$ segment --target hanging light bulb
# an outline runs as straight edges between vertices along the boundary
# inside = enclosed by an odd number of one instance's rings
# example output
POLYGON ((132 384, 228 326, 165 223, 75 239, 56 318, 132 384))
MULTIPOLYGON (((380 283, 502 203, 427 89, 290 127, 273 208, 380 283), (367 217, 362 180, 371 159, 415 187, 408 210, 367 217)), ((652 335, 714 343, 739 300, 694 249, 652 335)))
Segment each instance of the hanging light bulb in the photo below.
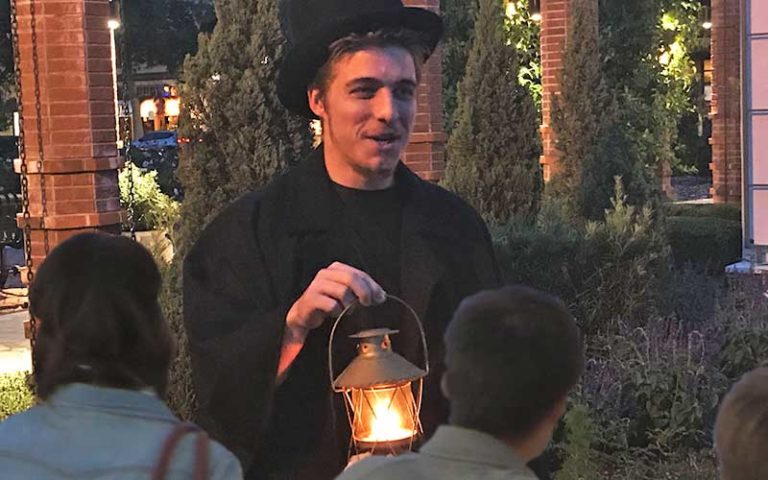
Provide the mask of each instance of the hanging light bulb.
POLYGON ((541 0, 529 0, 529 12, 531 20, 538 22, 542 22, 541 4, 541 0))
POLYGON ((703 29, 708 30, 712 28, 711 7, 707 5, 702 7, 700 14, 701 20, 701 25, 703 29))

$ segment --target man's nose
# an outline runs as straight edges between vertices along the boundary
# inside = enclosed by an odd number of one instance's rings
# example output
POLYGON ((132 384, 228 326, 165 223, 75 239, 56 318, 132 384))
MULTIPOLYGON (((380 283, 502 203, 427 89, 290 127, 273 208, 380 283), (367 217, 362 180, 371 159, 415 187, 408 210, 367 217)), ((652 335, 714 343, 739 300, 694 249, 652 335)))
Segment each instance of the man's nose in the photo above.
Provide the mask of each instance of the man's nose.
POLYGON ((392 92, 386 88, 381 88, 379 90, 374 98, 374 114, 377 120, 388 123, 392 122, 397 119, 398 113, 396 99, 392 92))

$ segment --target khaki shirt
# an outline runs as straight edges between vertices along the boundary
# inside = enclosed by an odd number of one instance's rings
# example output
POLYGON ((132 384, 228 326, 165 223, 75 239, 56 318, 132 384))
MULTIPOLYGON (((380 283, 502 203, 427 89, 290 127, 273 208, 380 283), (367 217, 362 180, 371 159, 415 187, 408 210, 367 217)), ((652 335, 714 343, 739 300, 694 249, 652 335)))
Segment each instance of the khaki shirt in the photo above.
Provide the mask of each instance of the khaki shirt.
POLYGON ((490 435, 478 431, 452 426, 443 426, 438 428, 435 434, 421 449, 419 453, 410 453, 395 457, 370 457, 356 463, 343 472, 336 480, 401 480, 405 479, 412 480, 537 480, 536 476, 515 453, 510 447, 490 435))

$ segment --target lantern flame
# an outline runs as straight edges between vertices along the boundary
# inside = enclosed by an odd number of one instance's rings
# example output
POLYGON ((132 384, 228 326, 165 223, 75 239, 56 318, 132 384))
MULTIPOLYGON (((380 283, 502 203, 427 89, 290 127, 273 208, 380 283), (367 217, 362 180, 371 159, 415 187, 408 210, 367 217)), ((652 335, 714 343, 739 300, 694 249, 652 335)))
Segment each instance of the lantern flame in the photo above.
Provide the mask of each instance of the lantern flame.
POLYGON ((408 429, 403 426, 403 417, 388 398, 380 398, 375 400, 372 406, 372 416, 369 434, 360 440, 367 442, 371 442, 394 441, 406 439, 412 437, 415 433, 413 429, 408 429))

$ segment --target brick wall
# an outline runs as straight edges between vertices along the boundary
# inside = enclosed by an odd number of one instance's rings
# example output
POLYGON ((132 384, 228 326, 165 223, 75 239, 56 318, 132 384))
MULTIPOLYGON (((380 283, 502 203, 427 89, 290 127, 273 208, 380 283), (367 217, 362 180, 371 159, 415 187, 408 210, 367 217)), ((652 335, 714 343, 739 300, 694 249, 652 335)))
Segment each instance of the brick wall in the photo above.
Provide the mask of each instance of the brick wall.
MULTIPOLYGON (((439 47, 424 66, 417 101, 417 110, 412 137, 403 157, 404 162, 416 173, 427 181, 439 181, 442 177, 445 166, 445 146, 446 136, 443 129, 442 78, 441 52, 439 47)), ((439 13, 439 0, 404 0, 405 6, 426 8, 439 13)))
POLYGON ((711 52, 713 69, 712 98, 710 114, 712 121, 712 134, 710 141, 712 148, 712 162, 710 166, 713 177, 712 197, 715 202, 738 202, 741 198, 741 98, 740 81, 741 77, 740 46, 741 27, 740 18, 740 0, 712 0, 711 52))
MULTIPOLYGON (((39 121, 35 106, 30 0, 18 0, 19 35, 25 147, 28 165, 33 258, 36 267, 45 256, 44 234, 40 227, 43 211, 41 183, 41 173, 44 178, 46 199, 44 224, 51 248, 71 236, 81 232, 98 230, 119 233, 121 216, 117 175, 119 164, 115 143, 114 107, 110 37, 107 25, 109 5, 107 0, 78 0, 36 1, 36 26, 41 110, 39 121), (37 166, 37 161, 41 158, 37 136, 42 135, 42 173, 37 166)), ((20 162, 16 161, 16 169, 20 171, 20 162)), ((20 227, 25 222, 19 217, 20 227)))
POLYGON ((570 0, 542 0, 541 10, 542 17, 540 39, 541 48, 542 94, 542 120, 541 131, 543 146, 543 152, 541 159, 545 181, 548 181, 557 170, 559 154, 556 148, 555 134, 551 126, 552 103, 554 98, 560 91, 560 77, 563 65, 563 53, 565 45, 570 7, 570 0))

